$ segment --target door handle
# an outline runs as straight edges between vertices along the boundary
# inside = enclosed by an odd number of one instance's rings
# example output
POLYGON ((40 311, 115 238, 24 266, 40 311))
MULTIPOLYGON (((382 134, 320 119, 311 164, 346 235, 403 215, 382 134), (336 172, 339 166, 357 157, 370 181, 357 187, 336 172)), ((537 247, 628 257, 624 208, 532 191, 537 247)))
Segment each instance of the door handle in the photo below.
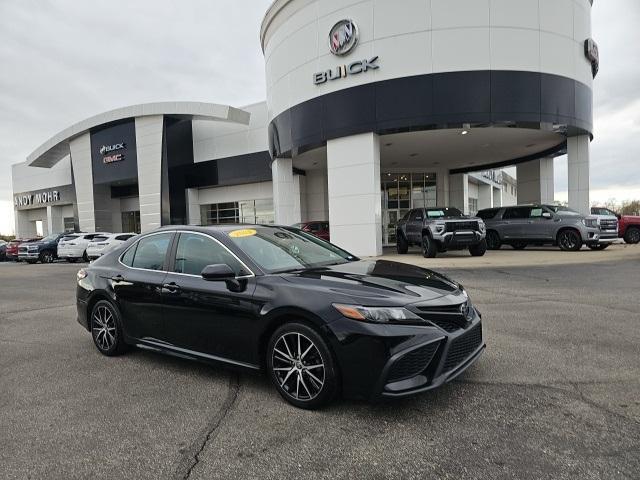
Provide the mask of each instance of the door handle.
POLYGON ((119 283, 125 281, 124 277, 121 275, 117 275, 113 277, 111 277, 111 280, 116 283, 119 283))
POLYGON ((168 293, 175 294, 180 292, 181 291, 181 287, 174 282, 170 282, 172 283, 167 283, 162 285, 162 292, 164 293, 168 293))

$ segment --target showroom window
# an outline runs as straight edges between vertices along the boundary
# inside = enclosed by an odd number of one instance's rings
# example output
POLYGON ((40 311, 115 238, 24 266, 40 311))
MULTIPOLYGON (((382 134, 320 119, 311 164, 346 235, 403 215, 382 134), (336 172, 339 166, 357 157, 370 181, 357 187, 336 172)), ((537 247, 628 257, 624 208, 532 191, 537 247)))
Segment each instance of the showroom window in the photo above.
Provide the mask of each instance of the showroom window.
POLYGON ((63 219, 64 227, 64 232, 66 233, 75 231, 75 221, 73 217, 66 217, 63 219))
POLYGON ((476 198, 469 198, 468 204, 469 210, 469 214, 473 216, 478 212, 478 199, 476 198))
POLYGON ((235 202, 226 202, 224 203, 201 205, 201 221, 202 225, 224 224, 236 223, 265 224, 271 224, 275 222, 273 202, 271 199, 258 199, 254 200, 243 200, 235 202))

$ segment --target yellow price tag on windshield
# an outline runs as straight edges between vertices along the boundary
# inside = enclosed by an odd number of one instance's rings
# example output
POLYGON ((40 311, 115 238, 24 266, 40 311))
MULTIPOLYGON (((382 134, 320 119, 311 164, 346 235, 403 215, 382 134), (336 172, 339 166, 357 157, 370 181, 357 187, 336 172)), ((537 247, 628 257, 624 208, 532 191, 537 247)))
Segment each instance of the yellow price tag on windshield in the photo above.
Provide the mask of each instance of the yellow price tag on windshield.
POLYGON ((234 238, 239 238, 252 236, 257 234, 257 231, 254 229, 242 229, 240 230, 236 230, 232 231, 229 233, 229 237, 234 238))

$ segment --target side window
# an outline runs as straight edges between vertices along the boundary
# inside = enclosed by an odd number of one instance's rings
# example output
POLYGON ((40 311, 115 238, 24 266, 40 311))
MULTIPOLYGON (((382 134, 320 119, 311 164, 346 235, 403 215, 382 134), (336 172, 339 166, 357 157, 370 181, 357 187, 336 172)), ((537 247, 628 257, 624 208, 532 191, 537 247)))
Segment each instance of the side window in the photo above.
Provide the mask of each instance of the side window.
POLYGON ((477 213, 478 217, 484 220, 486 220, 494 218, 498 210, 496 209, 489 209, 487 210, 482 210, 477 213))
POLYGON ((133 261, 132 267, 137 268, 153 270, 163 270, 167 251, 173 234, 171 233, 165 233, 147 236, 138 242, 137 247, 133 261))
POLYGON ((121 260, 122 263, 127 266, 132 267, 135 254, 137 246, 137 242, 129 248, 122 257, 121 260))
POLYGON ((503 217, 505 219, 521 219, 528 218, 529 214, 530 208, 524 207, 516 207, 507 209, 503 217))
POLYGON ((418 221, 422 221, 423 217, 423 213, 421 209, 416 209, 418 210, 414 210, 411 212, 409 221, 412 222, 418 221))
POLYGON ((540 218, 542 217, 543 209, 541 208, 533 208, 530 210, 530 214, 529 217, 532 218, 540 218))
POLYGON ((227 264, 239 276, 248 274, 237 259, 220 244, 218 242, 207 236, 191 233, 181 233, 178 242, 174 267, 173 272, 199 276, 206 265, 221 264, 227 264))

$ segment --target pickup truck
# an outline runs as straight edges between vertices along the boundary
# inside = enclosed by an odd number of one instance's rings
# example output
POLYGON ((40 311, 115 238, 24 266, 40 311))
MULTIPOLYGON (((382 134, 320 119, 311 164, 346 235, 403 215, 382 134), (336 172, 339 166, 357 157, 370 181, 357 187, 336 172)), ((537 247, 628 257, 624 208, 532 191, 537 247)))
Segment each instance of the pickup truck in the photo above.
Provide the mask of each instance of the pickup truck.
POLYGON ((39 261, 42 263, 52 263, 57 257, 57 248, 59 241, 66 235, 63 233, 59 233, 50 235, 40 240, 29 242, 21 243, 18 248, 18 261, 25 261, 28 263, 36 263, 39 261))
POLYGON ((618 218, 618 233, 619 237, 624 239, 625 243, 632 244, 636 244, 640 243, 640 216, 628 215, 621 215, 607 208, 601 207, 591 207, 591 213, 595 215, 612 215, 618 218))

